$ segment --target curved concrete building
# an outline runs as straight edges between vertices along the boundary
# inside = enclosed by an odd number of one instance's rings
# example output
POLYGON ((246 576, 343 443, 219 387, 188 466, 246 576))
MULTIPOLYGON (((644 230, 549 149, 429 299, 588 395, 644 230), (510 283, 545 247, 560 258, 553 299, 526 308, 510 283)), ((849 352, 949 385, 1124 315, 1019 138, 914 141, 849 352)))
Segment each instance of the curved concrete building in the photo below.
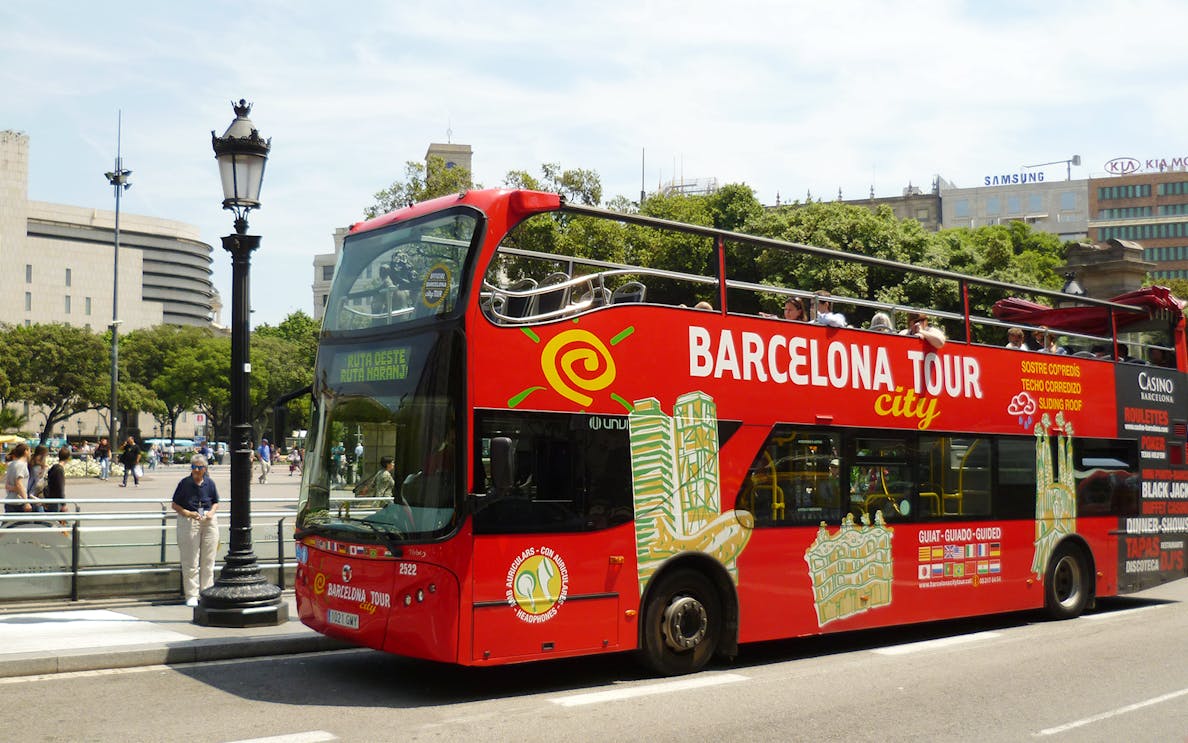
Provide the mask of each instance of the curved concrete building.
MULTIPOLYGON (((27 195, 29 138, 20 132, 0 131, 0 251, 7 269, 0 273, 0 320, 11 323, 63 322, 102 330, 112 323, 115 211, 29 201, 27 195)), ((180 222, 121 212, 118 290, 118 315, 122 331, 162 324, 211 326, 218 301, 211 277, 212 247, 200 240, 198 227, 180 222)))

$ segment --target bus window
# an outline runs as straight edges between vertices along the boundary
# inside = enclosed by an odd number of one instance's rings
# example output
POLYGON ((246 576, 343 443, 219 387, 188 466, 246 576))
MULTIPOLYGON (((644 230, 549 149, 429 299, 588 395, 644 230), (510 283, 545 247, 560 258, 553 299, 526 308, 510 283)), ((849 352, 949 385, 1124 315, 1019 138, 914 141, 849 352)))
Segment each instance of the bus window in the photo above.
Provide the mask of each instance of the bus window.
POLYGON ((817 524, 823 521, 834 523, 840 522, 844 484, 841 477, 840 442, 838 434, 824 431, 794 429, 785 426, 775 428, 750 466, 739 495, 737 508, 754 513, 756 526, 817 524))
POLYGON ((1034 437, 999 437, 996 442, 996 482, 992 506, 994 515, 1004 518, 1034 518, 1036 509, 1036 442, 1034 437))
POLYGON ((325 314, 324 327, 325 332, 362 329, 398 324, 425 317, 453 312, 460 289, 460 279, 471 242, 477 232, 478 220, 472 213, 452 213, 396 229, 378 230, 351 237, 337 267, 325 314))
POLYGON ((990 463, 991 459, 990 441, 986 439, 943 436, 920 436, 917 462, 921 516, 965 517, 990 515, 991 511, 990 463))
POLYGON ((1073 457, 1077 487, 1077 512, 1079 516, 1102 515, 1133 515, 1139 512, 1140 488, 1136 441, 1078 439, 1073 441, 1073 457))
POLYGON ((904 521, 915 517, 915 481, 908 459, 909 445, 906 437, 863 437, 852 439, 854 452, 850 470, 850 511, 857 523, 866 517, 873 524, 876 520, 876 513, 882 513, 885 522, 904 521))
POLYGON ((626 418, 618 416, 606 416, 505 412, 484 412, 476 416, 476 455, 483 460, 476 465, 476 492, 482 493, 476 505, 474 520, 476 534, 596 530, 631 521, 634 516, 626 418))

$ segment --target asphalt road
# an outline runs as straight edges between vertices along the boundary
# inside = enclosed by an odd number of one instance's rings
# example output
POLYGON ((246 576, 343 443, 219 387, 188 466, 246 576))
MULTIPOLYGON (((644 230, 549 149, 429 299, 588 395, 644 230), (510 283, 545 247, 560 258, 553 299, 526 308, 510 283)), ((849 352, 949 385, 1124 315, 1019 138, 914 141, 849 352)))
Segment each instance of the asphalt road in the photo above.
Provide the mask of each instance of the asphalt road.
POLYGON ((1096 613, 1068 622, 1050 622, 1025 614, 745 646, 736 662, 677 679, 648 678, 627 654, 486 669, 467 669, 408 660, 368 650, 42 678, 12 679, 3 684, 0 730, 22 731, 22 740, 220 741, 425 740, 448 741, 891 741, 1185 741, 1188 728, 1188 580, 1128 598, 1103 601, 1096 613))

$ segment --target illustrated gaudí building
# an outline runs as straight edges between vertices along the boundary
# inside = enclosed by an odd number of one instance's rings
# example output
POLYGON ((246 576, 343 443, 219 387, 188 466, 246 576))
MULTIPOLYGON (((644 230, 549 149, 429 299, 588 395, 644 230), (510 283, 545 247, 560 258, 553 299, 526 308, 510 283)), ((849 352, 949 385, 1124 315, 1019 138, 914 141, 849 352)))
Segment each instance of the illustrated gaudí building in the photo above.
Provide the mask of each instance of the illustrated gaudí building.
POLYGON ((886 525, 881 511, 876 511, 874 525, 864 514, 862 525, 857 527, 849 514, 836 533, 831 534, 822 522, 816 538, 805 553, 812 583, 819 626, 881 606, 890 605, 892 598, 893 568, 891 553, 891 544, 894 530, 886 525))
POLYGON ((674 403, 672 416, 666 415, 657 399, 649 398, 635 401, 629 419, 639 579, 641 594, 650 577, 664 560, 684 551, 699 550, 717 558, 737 581, 737 558, 750 536, 753 518, 749 512, 731 511, 721 513, 716 406, 710 395, 695 391, 679 396, 674 403))

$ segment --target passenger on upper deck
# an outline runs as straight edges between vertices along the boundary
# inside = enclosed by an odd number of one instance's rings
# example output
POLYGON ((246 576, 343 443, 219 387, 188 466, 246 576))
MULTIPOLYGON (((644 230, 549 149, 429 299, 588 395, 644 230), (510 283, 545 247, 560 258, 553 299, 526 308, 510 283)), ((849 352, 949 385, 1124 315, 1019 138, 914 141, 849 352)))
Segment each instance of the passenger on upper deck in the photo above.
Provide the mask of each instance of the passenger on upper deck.
POLYGON ((1158 347, 1150 347, 1148 350, 1148 363, 1152 365, 1164 367, 1174 367, 1174 361, 1170 354, 1165 349, 1158 347))
POLYGON ((1016 350, 1029 350, 1025 342, 1025 335, 1023 330, 1017 327, 1013 327, 1008 330, 1008 341, 1005 345, 1005 348, 1016 350))
POLYGON ((884 312, 876 312, 872 317, 868 329, 879 332, 890 333, 894 333, 894 327, 889 315, 884 312))
POLYGON ((832 302, 830 292, 823 290, 818 290, 816 293, 814 323, 834 327, 847 327, 847 323, 844 314, 832 311, 832 302))
POLYGON ((1042 326, 1038 329, 1034 330, 1032 335, 1034 348, 1041 352, 1064 355, 1067 355, 1067 350, 1057 344, 1056 337, 1050 333, 1046 326, 1042 326))
POLYGON ((935 349, 939 349, 945 345, 947 338, 943 330, 939 327, 931 326, 927 316, 922 312, 915 312, 910 314, 910 323, 908 328, 900 332, 901 335, 909 335, 919 337, 926 341, 935 349))
MULTIPOLYGON (((802 299, 795 297, 789 297, 785 300, 783 314, 783 319, 789 321, 796 321, 803 322, 808 320, 802 299)), ((774 318, 777 316, 770 313, 760 312, 761 317, 770 318, 774 318)))

